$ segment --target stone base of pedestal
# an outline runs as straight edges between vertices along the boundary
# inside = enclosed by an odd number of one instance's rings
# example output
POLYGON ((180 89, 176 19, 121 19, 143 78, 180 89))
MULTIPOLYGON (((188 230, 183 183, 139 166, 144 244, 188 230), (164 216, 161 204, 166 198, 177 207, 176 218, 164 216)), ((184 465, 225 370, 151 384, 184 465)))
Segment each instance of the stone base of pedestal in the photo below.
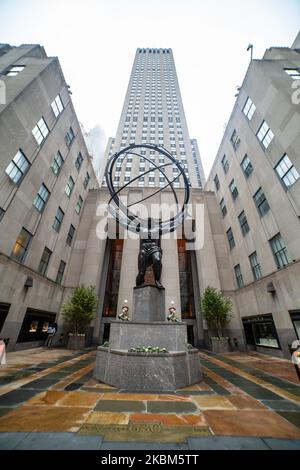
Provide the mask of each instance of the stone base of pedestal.
POLYGON ((133 294, 132 321, 143 322, 151 322, 164 321, 166 320, 165 303, 165 289, 150 285, 142 285, 144 286, 134 287, 133 294))
POLYGON ((165 348, 169 351, 187 351, 187 328, 185 323, 161 322, 150 323, 129 321, 116 321, 111 323, 110 331, 109 346, 112 349, 123 350, 127 351, 131 348, 135 348, 141 346, 151 346, 165 348))
POLYGON ((197 349, 188 352, 180 351, 175 351, 164 354, 152 354, 134 353, 123 350, 108 349, 100 346, 97 351, 96 366, 94 372, 94 378, 100 381, 122 389, 132 391, 136 390, 153 391, 170 391, 197 383, 202 380, 202 373, 197 349))

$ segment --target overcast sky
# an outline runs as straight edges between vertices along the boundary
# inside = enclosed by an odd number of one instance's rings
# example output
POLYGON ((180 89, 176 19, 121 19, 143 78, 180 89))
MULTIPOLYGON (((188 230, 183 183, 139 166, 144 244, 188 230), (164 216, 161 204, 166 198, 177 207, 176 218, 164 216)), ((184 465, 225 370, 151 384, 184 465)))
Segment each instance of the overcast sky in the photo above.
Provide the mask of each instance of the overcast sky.
POLYGON ((250 55, 246 50, 249 43, 254 44, 254 58, 261 58, 266 48, 273 46, 290 46, 299 30, 300 22, 300 0, 293 0, 0 0, 0 42, 15 45, 26 43, 38 43, 44 46, 48 55, 58 56, 67 82, 71 87, 74 104, 79 119, 87 130, 98 124, 104 131, 107 138, 115 135, 124 99, 136 48, 141 47, 172 48, 191 138, 197 138, 205 171, 207 177, 219 146, 225 125, 229 118, 235 99, 236 86, 241 84, 249 63, 250 55))

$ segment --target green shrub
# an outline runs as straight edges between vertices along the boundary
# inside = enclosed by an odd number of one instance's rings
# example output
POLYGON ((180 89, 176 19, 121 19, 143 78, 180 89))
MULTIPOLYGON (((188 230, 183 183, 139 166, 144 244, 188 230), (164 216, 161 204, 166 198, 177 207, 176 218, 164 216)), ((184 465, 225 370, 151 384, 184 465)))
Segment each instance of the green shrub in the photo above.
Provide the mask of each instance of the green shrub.
POLYGON ((224 338, 224 330, 230 321, 232 317, 232 303, 230 299, 224 296, 222 292, 209 286, 205 290, 203 295, 201 298, 201 309, 204 317, 210 330, 216 331, 218 338, 224 338))

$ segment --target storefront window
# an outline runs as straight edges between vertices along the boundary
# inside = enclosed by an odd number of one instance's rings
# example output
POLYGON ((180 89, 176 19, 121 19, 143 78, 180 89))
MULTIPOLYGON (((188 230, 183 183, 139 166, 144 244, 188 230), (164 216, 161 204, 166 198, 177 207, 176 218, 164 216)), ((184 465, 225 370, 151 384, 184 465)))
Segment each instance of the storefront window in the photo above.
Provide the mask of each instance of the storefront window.
POLYGON ((279 347, 277 339, 275 335, 274 327, 272 323, 267 322, 265 323, 255 323, 254 326, 254 331, 255 341, 257 345, 261 346, 265 346, 278 348, 279 347))
POLYGON ((298 311, 296 311, 290 312, 291 318, 292 321, 294 326, 295 332, 297 336, 298 339, 300 339, 300 310, 298 311))
POLYGON ((275 325, 271 314, 253 317, 243 318, 243 323, 247 344, 254 344, 257 346, 269 347, 274 348, 280 348, 279 342, 275 325))
POLYGON ((27 309, 20 331, 17 342, 19 343, 21 342, 42 341, 46 339, 48 326, 55 321, 56 315, 57 314, 33 309, 32 309, 27 309))

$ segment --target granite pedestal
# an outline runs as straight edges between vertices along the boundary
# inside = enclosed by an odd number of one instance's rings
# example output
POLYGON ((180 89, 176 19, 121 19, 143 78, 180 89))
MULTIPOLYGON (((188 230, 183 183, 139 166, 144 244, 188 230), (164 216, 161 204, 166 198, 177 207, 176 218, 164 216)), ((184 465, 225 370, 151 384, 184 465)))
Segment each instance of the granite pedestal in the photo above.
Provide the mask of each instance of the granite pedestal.
POLYGON ((166 320, 165 299, 165 289, 150 285, 145 285, 138 287, 134 287, 133 292, 133 304, 132 315, 131 317, 132 321, 151 322, 164 321, 166 320))
POLYGON ((187 349, 187 325, 182 322, 166 322, 165 301, 165 294, 164 289, 160 289, 154 286, 142 286, 134 289, 132 314, 129 313, 131 321, 122 321, 116 320, 111 323, 109 347, 99 346, 97 350, 96 366, 94 372, 94 378, 100 381, 119 388, 127 390, 161 391, 166 390, 173 390, 197 383, 203 378, 197 349, 187 349), (156 354, 128 352, 131 349, 140 346, 156 346, 167 349, 168 353, 156 354))

